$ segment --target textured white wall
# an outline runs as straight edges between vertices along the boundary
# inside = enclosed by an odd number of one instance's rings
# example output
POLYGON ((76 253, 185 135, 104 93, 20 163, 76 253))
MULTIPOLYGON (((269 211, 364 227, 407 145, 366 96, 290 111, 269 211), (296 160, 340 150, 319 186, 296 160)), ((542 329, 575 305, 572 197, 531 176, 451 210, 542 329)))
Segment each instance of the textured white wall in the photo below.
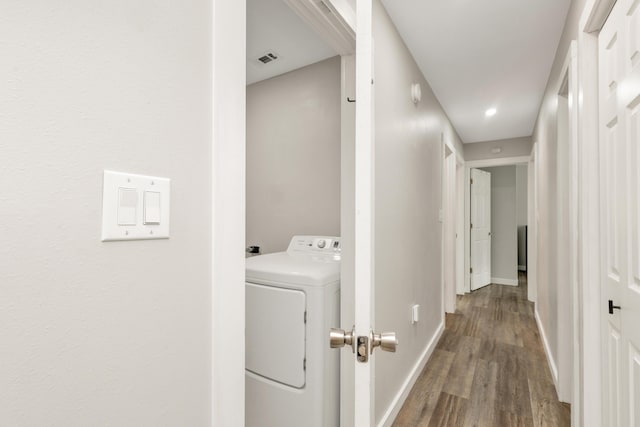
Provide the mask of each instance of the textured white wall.
POLYGON ((491 270, 492 278, 516 281, 518 277, 517 268, 517 253, 518 249, 517 240, 517 223, 516 218, 517 214, 516 177, 516 165, 485 168, 481 169, 491 173, 491 270))
POLYGON ((0 94, 0 237, 0 424, 10 426, 86 426, 90 425, 137 426, 202 426, 211 424, 211 248, 211 2, 200 0, 184 3, 162 0, 91 2, 76 0, 11 0, 0 3, 0 94), (100 243, 102 188, 102 172, 105 168, 172 178, 171 240, 100 243))
POLYGON ((247 245, 260 245, 262 253, 267 253, 285 250, 292 236, 297 234, 340 235, 340 105, 341 71, 340 56, 329 59, 247 87, 247 245))
POLYGON ((441 179, 442 165, 441 134, 453 141, 460 153, 463 146, 444 112, 380 2, 374 1, 373 34, 375 42, 375 224, 375 301, 375 324, 377 330, 395 331, 400 343, 397 353, 375 352, 375 409, 377 422, 388 408, 443 320, 441 273, 441 249, 442 225, 438 220, 442 191, 441 179), (410 99, 410 86, 416 82, 421 83, 422 101, 415 106, 410 99), (420 323, 411 325, 410 307, 413 303, 421 304, 420 323))

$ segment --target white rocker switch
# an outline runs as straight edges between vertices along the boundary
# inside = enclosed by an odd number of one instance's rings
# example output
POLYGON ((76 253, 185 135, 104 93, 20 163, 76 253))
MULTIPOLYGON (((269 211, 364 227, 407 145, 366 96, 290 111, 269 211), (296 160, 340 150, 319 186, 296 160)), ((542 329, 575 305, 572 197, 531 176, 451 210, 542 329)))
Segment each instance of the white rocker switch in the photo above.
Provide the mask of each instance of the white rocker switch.
POLYGON ((144 191, 144 219, 143 221, 145 225, 149 225, 160 224, 161 218, 161 193, 152 191, 144 191))
POLYGON ((138 194, 136 189, 119 187, 118 190, 117 222, 119 226, 136 225, 138 194))

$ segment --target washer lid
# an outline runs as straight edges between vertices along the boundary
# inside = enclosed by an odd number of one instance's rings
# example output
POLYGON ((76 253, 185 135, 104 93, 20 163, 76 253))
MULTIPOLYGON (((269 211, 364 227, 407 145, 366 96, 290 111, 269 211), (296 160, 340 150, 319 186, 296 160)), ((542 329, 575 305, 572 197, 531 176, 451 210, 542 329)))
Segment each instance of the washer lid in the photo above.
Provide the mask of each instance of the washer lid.
POLYGON ((246 282, 259 281, 316 286, 321 286, 339 281, 340 277, 340 261, 331 255, 299 254, 289 254, 284 252, 251 257, 246 259, 246 282))

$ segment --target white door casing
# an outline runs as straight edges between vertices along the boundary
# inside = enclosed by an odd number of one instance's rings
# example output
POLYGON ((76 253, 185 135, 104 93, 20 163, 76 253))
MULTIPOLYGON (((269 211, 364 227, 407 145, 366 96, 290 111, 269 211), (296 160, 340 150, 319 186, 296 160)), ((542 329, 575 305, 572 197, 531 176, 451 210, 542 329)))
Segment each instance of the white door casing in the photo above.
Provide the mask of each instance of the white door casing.
POLYGON ((491 283, 491 173, 475 169, 471 169, 471 222, 470 226, 471 244, 471 291, 476 290, 491 283))
POLYGON ((456 205, 456 154, 446 145, 444 146, 443 181, 443 240, 442 244, 443 248, 443 256, 444 312, 455 313, 456 301, 456 215, 457 210, 456 205))
POLYGON ((600 154, 602 209, 601 214, 602 274, 602 310, 608 310, 608 301, 622 308, 613 310, 613 314, 606 313, 602 321, 603 347, 603 410, 604 422, 611 427, 640 425, 640 327, 640 215, 639 195, 640 189, 640 175, 638 165, 640 158, 639 142, 640 132, 640 0, 618 0, 599 35, 600 154))
POLYGON ((531 158, 528 164, 528 217, 527 221, 528 225, 527 234, 527 270, 528 300, 534 302, 537 300, 537 261, 536 257, 537 251, 537 204, 536 200, 537 184, 536 186, 537 162, 536 153, 538 145, 534 142, 531 153, 531 158))
POLYGON ((465 219, 465 178, 465 174, 464 161, 458 156, 456 164, 456 293, 462 295, 465 293, 465 233, 464 229, 465 219))
POLYGON ((557 101, 556 190, 556 204, 557 232, 554 240, 557 250, 556 260, 557 264, 556 277, 558 305, 557 317, 558 321, 557 391, 560 401, 571 403, 574 418, 579 418, 581 400, 573 398, 580 394, 580 344, 576 326, 581 308, 579 306, 579 292, 577 279, 578 251, 577 247, 578 235, 577 153, 578 116, 577 111, 578 100, 577 93, 577 47, 575 42, 571 42, 568 51, 557 87, 557 101), (574 383, 574 377, 579 378, 574 383))
POLYGON ((244 338, 245 320, 245 260, 244 256, 245 238, 245 124, 246 56, 246 2, 242 0, 214 0, 212 7, 212 85, 211 90, 212 106, 212 144, 211 148, 212 178, 211 267, 211 320, 212 336, 211 391, 212 397, 211 412, 212 424, 216 426, 244 425, 245 381, 245 342, 244 338), (234 343, 227 347, 221 343, 234 343))

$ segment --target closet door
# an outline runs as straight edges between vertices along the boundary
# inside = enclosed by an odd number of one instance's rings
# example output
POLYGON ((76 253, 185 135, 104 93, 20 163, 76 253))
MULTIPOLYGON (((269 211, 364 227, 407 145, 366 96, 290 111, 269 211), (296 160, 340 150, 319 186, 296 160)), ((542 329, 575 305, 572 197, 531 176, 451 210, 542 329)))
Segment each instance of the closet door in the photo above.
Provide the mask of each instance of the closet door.
POLYGON ((600 136, 602 220, 601 229, 603 270, 602 283, 602 309, 607 311, 603 321, 603 372, 605 424, 609 426, 640 426, 640 326, 640 226, 640 174, 638 166, 640 159, 640 24, 640 0, 618 0, 599 36, 600 136))

